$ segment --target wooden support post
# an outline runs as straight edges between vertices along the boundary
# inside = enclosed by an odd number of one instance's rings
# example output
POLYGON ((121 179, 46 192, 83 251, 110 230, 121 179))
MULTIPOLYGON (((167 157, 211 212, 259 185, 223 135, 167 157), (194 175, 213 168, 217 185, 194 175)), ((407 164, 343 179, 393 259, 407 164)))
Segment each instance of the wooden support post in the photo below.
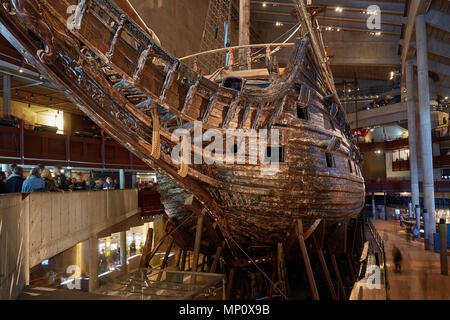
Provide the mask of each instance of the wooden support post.
POLYGON ((201 272, 204 272, 205 270, 206 260, 207 256, 205 255, 203 255, 201 267, 201 272))
POLYGON ((338 280, 339 286, 341 289, 341 291, 342 295, 345 300, 347 299, 346 296, 345 290, 340 274, 336 260, 334 253, 331 257, 332 262, 335 273, 338 280))
POLYGON ((229 300, 230 300, 233 284, 234 277, 236 269, 234 267, 230 269, 228 280, 226 295, 226 299, 229 300))
POLYGON ((321 241, 320 248, 324 248, 325 237, 326 227, 326 220, 322 220, 322 228, 321 241))
POLYGON ((190 269, 192 272, 191 265, 191 255, 189 251, 187 251, 187 260, 188 264, 187 268, 188 272, 190 269))
POLYGON ((323 270, 325 276, 332 300, 337 300, 337 297, 335 289, 329 272, 328 267, 326 263, 322 248, 319 247, 316 238, 314 234, 312 235, 316 250, 317 254, 323 270))
POLYGON ((211 273, 215 273, 218 265, 221 254, 223 249, 224 243, 222 243, 222 245, 218 247, 216 253, 210 270, 208 271, 211 273))
POLYGON ((274 256, 273 258, 272 272, 271 283, 269 290, 268 297, 269 300, 272 300, 274 286, 275 280, 276 282, 277 268, 277 260, 274 256))
POLYGON ((283 244, 282 243, 278 243, 277 250, 277 264, 279 284, 279 288, 282 292, 280 293, 283 295, 288 296, 289 292, 289 286, 286 271, 285 260, 283 244))
POLYGON ((175 239, 172 238, 172 239, 169 246, 168 247, 164 257, 163 262, 162 262, 160 267, 161 271, 158 275, 157 280, 157 282, 161 281, 162 275, 163 275, 163 271, 166 267, 167 266, 170 253, 175 240, 175 239))
POLYGON ((359 221, 357 218, 355 221, 355 227, 353 239, 352 244, 351 254, 353 255, 355 247, 357 234, 359 225, 359 221))
POLYGON ((185 269, 186 259, 187 252, 188 251, 184 250, 182 252, 181 258, 181 262, 179 270, 182 271, 186 270, 185 269))
POLYGON ((168 261, 170 254, 172 248, 175 240, 176 239, 172 239, 166 251, 163 261, 161 265, 161 269, 165 269, 167 267, 168 261))
POLYGON ((353 265, 351 257, 349 253, 346 254, 346 255, 349 268, 351 278, 352 278, 353 283, 354 283, 358 282, 356 280, 355 272, 353 268, 353 265))
MULTIPOLYGON (((239 19, 239 45, 241 46, 250 44, 250 6, 251 0, 240 0, 239 19)), ((246 60, 246 53, 245 49, 242 49, 240 55, 240 62, 245 64, 246 60)))
POLYGON ((194 252, 193 267, 192 272, 197 272, 199 258, 201 242, 202 233, 204 216, 201 214, 199 214, 197 222, 196 233, 194 247, 194 252))
POLYGON ((441 274, 444 275, 448 275, 448 271, 447 250, 447 227, 446 220, 444 219, 440 219, 439 228, 440 248, 440 254, 441 270, 441 274))
POLYGON ((311 265, 306 246, 303 235, 303 227, 302 220, 298 218, 297 222, 298 230, 298 237, 299 243, 307 274, 313 300, 318 300, 320 299, 319 295, 315 281, 311 265))
POLYGON ((343 243, 344 247, 343 249, 344 253, 347 253, 347 238, 348 224, 346 221, 344 224, 344 239, 343 243))
MULTIPOLYGON (((251 273, 250 280, 250 287, 248 291, 248 300, 254 300, 254 298, 256 295, 256 275, 255 273, 251 273)), ((248 282, 246 282, 247 284, 248 287, 248 282)))
POLYGON ((151 254, 152 250, 153 240, 153 228, 149 228, 147 234, 145 245, 143 251, 143 255, 142 253, 140 264, 140 268, 148 268, 149 266, 150 261, 149 258, 151 254))
POLYGON ((182 250, 179 248, 176 249, 175 260, 175 266, 178 270, 180 262, 182 250))
POLYGON ((234 51, 232 50, 230 50, 229 53, 228 65, 230 73, 232 71, 233 71, 234 67, 233 69, 234 59, 234 51))

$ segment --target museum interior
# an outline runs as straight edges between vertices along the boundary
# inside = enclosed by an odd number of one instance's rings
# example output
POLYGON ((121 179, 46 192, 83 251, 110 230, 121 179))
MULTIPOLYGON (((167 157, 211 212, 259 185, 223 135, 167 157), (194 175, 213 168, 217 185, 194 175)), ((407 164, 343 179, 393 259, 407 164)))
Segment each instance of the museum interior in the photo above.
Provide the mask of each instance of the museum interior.
POLYGON ((448 300, 450 296, 448 269, 450 238, 450 0, 0 0, 0 300, 338 300, 448 300))

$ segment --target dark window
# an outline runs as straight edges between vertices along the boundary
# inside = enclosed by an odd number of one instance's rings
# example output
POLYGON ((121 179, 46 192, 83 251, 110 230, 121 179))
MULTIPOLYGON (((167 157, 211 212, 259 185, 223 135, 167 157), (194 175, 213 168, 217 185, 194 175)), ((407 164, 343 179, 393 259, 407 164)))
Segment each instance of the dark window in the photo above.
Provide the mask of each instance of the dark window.
POLYGON ((265 156, 265 163, 272 162, 285 162, 285 148, 283 147, 267 147, 267 148, 265 156))
POLYGON ((351 160, 348 160, 349 170, 350 168, 350 173, 353 173, 353 169, 351 160))
POLYGON ((335 168, 335 163, 333 155, 330 153, 326 153, 326 157, 327 167, 331 168, 335 168))
POLYGON ((233 149, 233 153, 236 154, 238 153, 239 149, 239 148, 237 144, 234 144, 233 149))
POLYGON ((297 117, 301 119, 308 120, 309 120, 309 115, 307 107, 299 107, 298 105, 297 110, 297 117))

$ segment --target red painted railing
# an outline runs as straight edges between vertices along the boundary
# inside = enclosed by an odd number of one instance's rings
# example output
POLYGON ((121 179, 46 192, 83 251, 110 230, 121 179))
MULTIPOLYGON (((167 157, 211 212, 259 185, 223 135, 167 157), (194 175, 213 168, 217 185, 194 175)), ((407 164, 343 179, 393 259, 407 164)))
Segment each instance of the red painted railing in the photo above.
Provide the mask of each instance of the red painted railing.
POLYGON ((372 152, 380 150, 381 152, 388 151, 399 150, 403 149, 408 148, 408 139, 397 139, 399 140, 381 142, 365 143, 359 143, 358 146, 359 147, 361 152, 372 152))
POLYGON ((160 198, 161 196, 156 187, 150 189, 143 189, 139 191, 139 205, 142 211, 142 216, 152 216, 162 214, 164 213, 164 208, 161 202, 160 198))
MULTIPOLYGON (((379 180, 377 181, 366 181, 365 183, 366 189, 366 193, 381 192, 411 192, 411 182, 407 180, 379 180)), ((450 191, 450 181, 435 181, 434 186, 435 184, 435 192, 445 192, 450 191)), ((419 189, 422 191, 423 184, 420 181, 419 185, 419 189)))
POLYGON ((35 165, 40 163, 51 166, 58 164, 66 166, 89 168, 102 168, 136 170, 151 170, 150 167, 118 143, 113 141, 108 141, 103 138, 87 138, 26 130, 23 130, 23 123, 19 128, 4 126, 0 126, 0 163, 12 163, 30 165, 35 165))
MULTIPOLYGON (((450 168, 450 156, 448 155, 444 155, 442 156, 434 157, 433 160, 433 167, 436 168, 450 168)), ((409 171, 409 160, 399 160, 392 163, 392 170, 395 171, 409 171)))

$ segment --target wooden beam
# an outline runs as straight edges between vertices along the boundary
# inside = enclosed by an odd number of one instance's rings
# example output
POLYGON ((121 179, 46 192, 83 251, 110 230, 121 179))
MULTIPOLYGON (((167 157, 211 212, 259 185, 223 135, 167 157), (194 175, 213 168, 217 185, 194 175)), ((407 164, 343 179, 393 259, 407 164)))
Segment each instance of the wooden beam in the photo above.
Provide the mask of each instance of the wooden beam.
POLYGON ((226 299, 230 301, 231 295, 233 284, 234 278, 236 269, 233 267, 232 267, 229 272, 227 287, 226 295, 226 299))
POLYGON ((149 228, 148 231, 145 244, 141 258, 140 265, 141 268, 148 268, 150 262, 149 258, 152 250, 153 240, 153 228, 149 228))
POLYGON ((337 297, 335 289, 329 272, 328 267, 326 263, 322 248, 320 247, 316 238, 315 235, 312 235, 317 254, 323 270, 325 276, 332 300, 337 300, 337 297))
MULTIPOLYGON (((246 45, 250 44, 250 0, 240 0, 239 19, 239 45, 246 45)), ((246 59, 246 51, 241 49, 240 56, 240 61, 245 63, 246 59)))
POLYGON ((313 300, 320 300, 319 294, 318 291, 314 277, 311 265, 306 246, 304 239, 303 225, 301 219, 297 219, 298 238, 300 247, 307 274, 308 279, 313 300))
POLYGON ((223 249, 224 243, 223 241, 222 245, 217 248, 215 256, 210 270, 208 271, 211 273, 215 273, 217 269, 219 262, 222 251, 223 249))
POLYGON ((204 217, 201 213, 198 217, 197 223, 195 240, 194 247, 194 253, 193 268, 192 272, 197 272, 199 258, 200 252, 201 241, 204 217))
POLYGON ((181 261, 179 269, 180 271, 184 271, 185 269, 186 260, 187 252, 188 251, 184 250, 183 249, 181 257, 181 261))
POLYGON ((341 290, 342 295, 346 301, 346 299, 347 299, 344 286, 342 280, 339 270, 334 253, 333 255, 331 255, 332 264, 337 278, 338 280, 339 286, 341 290))
POLYGON ((157 280, 157 282, 161 281, 162 275, 163 275, 163 271, 166 267, 168 263, 169 256, 175 240, 173 237, 167 249, 164 257, 163 262, 162 262, 160 267, 161 271, 158 275, 157 280))
POLYGON ((288 296, 289 294, 289 286, 286 269, 285 258, 284 252, 283 245, 282 243, 278 243, 277 248, 277 264, 278 278, 279 288, 282 292, 281 291, 282 296, 288 296))

